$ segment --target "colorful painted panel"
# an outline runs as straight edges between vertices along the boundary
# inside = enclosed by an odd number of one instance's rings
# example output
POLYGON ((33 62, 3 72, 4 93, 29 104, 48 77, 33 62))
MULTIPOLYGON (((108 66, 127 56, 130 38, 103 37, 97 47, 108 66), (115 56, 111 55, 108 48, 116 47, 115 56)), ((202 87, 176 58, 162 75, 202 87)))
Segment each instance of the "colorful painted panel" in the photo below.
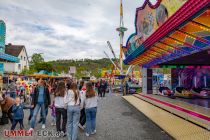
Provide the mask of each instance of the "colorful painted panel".
POLYGON ((0 20, 0 52, 3 53, 5 52, 5 41, 6 27, 4 21, 0 20))
POLYGON ((183 5, 186 0, 162 0, 159 6, 155 9, 151 9, 148 5, 142 10, 137 11, 136 23, 137 35, 142 35, 143 40, 145 40, 160 26, 171 16, 183 5))
MULTIPOLYGON (((135 52, 130 51, 124 62, 127 64, 138 64, 142 66, 147 68, 156 66, 163 63, 197 53, 210 48, 210 19, 209 21, 210 13, 210 9, 205 5, 210 5, 210 0, 188 0, 176 13, 176 14, 166 21, 163 25, 158 27, 152 35, 150 35, 148 39, 145 40, 143 32, 139 34, 137 33, 138 37, 145 41, 134 48, 136 48, 135 52), (155 52, 160 53, 157 55, 155 52)), ((127 44, 136 44, 135 40, 132 41, 134 42, 130 42, 130 37, 127 44)), ((137 31, 142 31, 138 27, 137 31)), ((133 34, 132 37, 135 38, 135 34, 133 34)))
MULTIPOLYGON (((128 40, 126 45, 127 49, 124 53, 125 53, 126 56, 130 55, 133 52, 139 47, 143 47, 140 45, 160 26, 172 15, 187 1, 185 0, 161 0, 163 1, 158 0, 156 4, 152 5, 150 2, 147 6, 146 1, 144 5, 144 6, 137 9, 136 14, 136 18, 135 22, 136 26, 136 33, 131 35, 128 40)), ((144 48, 141 49, 144 50, 144 48)))

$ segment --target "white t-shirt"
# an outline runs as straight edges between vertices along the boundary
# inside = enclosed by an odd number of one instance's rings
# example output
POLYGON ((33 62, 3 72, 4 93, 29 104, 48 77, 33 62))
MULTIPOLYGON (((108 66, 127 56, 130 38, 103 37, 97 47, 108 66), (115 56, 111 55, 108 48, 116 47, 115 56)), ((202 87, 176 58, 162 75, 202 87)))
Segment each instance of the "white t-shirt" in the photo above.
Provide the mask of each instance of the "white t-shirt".
POLYGON ((76 106, 80 104, 79 98, 80 100, 79 94, 78 92, 78 97, 77 101, 75 101, 74 94, 73 90, 68 90, 67 93, 64 98, 64 103, 68 105, 69 106, 76 106))
POLYGON ((98 103, 98 97, 96 92, 96 96, 90 98, 86 98, 86 93, 87 92, 83 93, 83 95, 81 99, 81 106, 87 108, 85 109, 90 108, 97 107, 98 103))
POLYGON ((55 107, 60 108, 65 108, 64 97, 57 96, 56 98, 55 96, 55 107))

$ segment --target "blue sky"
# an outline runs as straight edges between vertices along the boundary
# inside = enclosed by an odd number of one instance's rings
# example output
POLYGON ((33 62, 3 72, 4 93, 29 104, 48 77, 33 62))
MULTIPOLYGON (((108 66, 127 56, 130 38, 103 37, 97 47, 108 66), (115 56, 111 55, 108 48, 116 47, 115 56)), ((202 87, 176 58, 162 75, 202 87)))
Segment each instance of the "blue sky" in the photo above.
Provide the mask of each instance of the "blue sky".
MULTIPOLYGON (((119 0, 17 0, 0 0, 0 18, 6 22, 7 30, 6 39, 6 43, 10 43, 18 45, 25 45, 27 49, 29 56, 35 53, 44 53, 45 60, 67 59, 96 58, 104 58, 103 50, 105 50, 111 56, 112 56, 106 44, 107 39, 110 41, 117 55, 119 55, 119 39, 118 34, 115 30, 119 25, 119 0)), ((128 30, 125 34, 124 42, 126 42, 128 36, 134 32, 134 25, 135 9, 143 4, 143 0, 124 0, 124 23, 128 30)))

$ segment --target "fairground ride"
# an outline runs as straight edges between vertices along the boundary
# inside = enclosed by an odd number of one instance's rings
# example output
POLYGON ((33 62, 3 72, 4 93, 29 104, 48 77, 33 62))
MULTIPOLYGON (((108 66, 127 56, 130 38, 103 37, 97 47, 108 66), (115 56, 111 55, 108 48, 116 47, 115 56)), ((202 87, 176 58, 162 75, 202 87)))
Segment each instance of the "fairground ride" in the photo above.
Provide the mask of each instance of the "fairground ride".
POLYGON ((122 0, 120 0, 120 24, 118 28, 117 27, 116 31, 119 32, 120 42, 120 55, 119 62, 118 64, 117 59, 110 42, 108 40, 107 42, 108 46, 110 49, 113 55, 116 60, 116 62, 112 62, 114 61, 108 56, 106 52, 104 52, 107 57, 109 58, 113 65, 112 71, 111 74, 112 75, 120 77, 121 80, 122 78, 121 86, 122 84, 122 89, 125 81, 125 77, 128 76, 129 72, 133 70, 132 69, 135 67, 132 65, 130 65, 126 73, 124 73, 123 68, 123 46, 124 32, 128 31, 127 30, 127 29, 128 28, 124 27, 123 14, 123 4, 122 0), (120 71, 120 75, 113 74, 114 70, 115 69, 120 71))

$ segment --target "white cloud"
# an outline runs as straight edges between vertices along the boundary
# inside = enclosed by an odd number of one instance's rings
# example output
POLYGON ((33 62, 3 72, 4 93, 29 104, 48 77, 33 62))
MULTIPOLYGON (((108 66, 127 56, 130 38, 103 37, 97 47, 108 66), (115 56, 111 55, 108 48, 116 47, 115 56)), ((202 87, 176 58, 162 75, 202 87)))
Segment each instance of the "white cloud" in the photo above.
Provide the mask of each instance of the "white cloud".
MULTIPOLYGON (((0 16, 6 23, 7 27, 6 42, 14 44, 22 44, 26 46, 29 55, 39 52, 43 52, 46 60, 77 58, 100 58, 105 57, 102 50, 105 50, 112 56, 106 44, 106 40, 110 40, 117 55, 119 55, 119 39, 118 34, 115 30, 119 25, 119 0, 43 0, 20 0, 16 1, 12 0, 0 0, 0 16)), ((124 23, 128 30, 125 34, 124 43, 129 35, 134 32, 134 27, 135 9, 143 3, 142 0, 124 0, 124 23)))

